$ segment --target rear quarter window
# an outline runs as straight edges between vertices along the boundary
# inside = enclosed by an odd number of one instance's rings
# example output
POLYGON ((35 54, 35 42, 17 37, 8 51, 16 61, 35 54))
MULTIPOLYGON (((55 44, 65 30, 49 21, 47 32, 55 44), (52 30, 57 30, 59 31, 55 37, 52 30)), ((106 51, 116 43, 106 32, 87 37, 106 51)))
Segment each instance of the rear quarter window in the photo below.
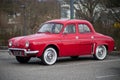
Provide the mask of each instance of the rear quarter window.
POLYGON ((78 25, 79 33, 90 33, 91 31, 89 27, 87 26, 89 25, 84 24, 80 24, 78 25))

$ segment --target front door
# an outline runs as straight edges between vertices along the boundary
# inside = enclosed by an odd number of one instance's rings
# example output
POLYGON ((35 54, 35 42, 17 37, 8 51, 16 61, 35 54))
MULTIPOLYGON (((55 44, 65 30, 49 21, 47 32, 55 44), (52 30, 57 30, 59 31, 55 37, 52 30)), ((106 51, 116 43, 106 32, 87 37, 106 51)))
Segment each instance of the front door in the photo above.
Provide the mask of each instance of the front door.
POLYGON ((62 42, 62 50, 61 48, 62 52, 61 51, 62 55, 63 56, 73 56, 77 54, 77 47, 78 43, 75 41, 77 41, 76 36, 76 25, 74 24, 69 24, 64 28, 63 35, 63 36, 61 40, 62 42))

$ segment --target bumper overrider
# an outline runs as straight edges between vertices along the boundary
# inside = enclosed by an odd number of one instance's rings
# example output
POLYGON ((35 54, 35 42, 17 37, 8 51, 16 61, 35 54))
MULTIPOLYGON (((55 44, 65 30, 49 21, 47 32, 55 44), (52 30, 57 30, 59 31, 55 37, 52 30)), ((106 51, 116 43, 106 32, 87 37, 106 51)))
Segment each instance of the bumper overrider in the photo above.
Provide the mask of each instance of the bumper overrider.
POLYGON ((9 48, 8 51, 10 55, 18 56, 22 56, 33 55, 39 53, 39 51, 38 50, 34 51, 26 50, 27 49, 15 48, 9 48))

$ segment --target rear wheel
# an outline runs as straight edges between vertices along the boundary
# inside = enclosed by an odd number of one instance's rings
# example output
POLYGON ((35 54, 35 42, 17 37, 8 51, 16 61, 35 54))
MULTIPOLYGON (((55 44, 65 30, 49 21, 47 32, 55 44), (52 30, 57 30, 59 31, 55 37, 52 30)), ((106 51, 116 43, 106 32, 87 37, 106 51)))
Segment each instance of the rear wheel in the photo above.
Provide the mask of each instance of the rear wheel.
POLYGON ((30 57, 26 57, 16 56, 16 60, 20 63, 28 63, 28 62, 30 59, 30 57))
POLYGON ((99 45, 101 46, 97 46, 96 51, 96 53, 94 55, 95 58, 99 60, 104 60, 106 58, 107 54, 107 50, 105 46, 103 45, 99 45))
POLYGON ((55 49, 51 47, 47 47, 49 48, 46 48, 42 56, 42 60, 44 64, 48 65, 52 65, 56 62, 57 58, 57 53, 55 49))

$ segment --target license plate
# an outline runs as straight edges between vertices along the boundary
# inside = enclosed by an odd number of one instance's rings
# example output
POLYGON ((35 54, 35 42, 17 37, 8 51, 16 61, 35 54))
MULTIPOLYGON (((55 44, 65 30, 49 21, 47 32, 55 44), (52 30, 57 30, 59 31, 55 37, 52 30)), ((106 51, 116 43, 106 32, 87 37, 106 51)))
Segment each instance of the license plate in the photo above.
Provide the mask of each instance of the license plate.
POLYGON ((24 52, 22 51, 13 51, 13 55, 16 56, 24 56, 24 52))

